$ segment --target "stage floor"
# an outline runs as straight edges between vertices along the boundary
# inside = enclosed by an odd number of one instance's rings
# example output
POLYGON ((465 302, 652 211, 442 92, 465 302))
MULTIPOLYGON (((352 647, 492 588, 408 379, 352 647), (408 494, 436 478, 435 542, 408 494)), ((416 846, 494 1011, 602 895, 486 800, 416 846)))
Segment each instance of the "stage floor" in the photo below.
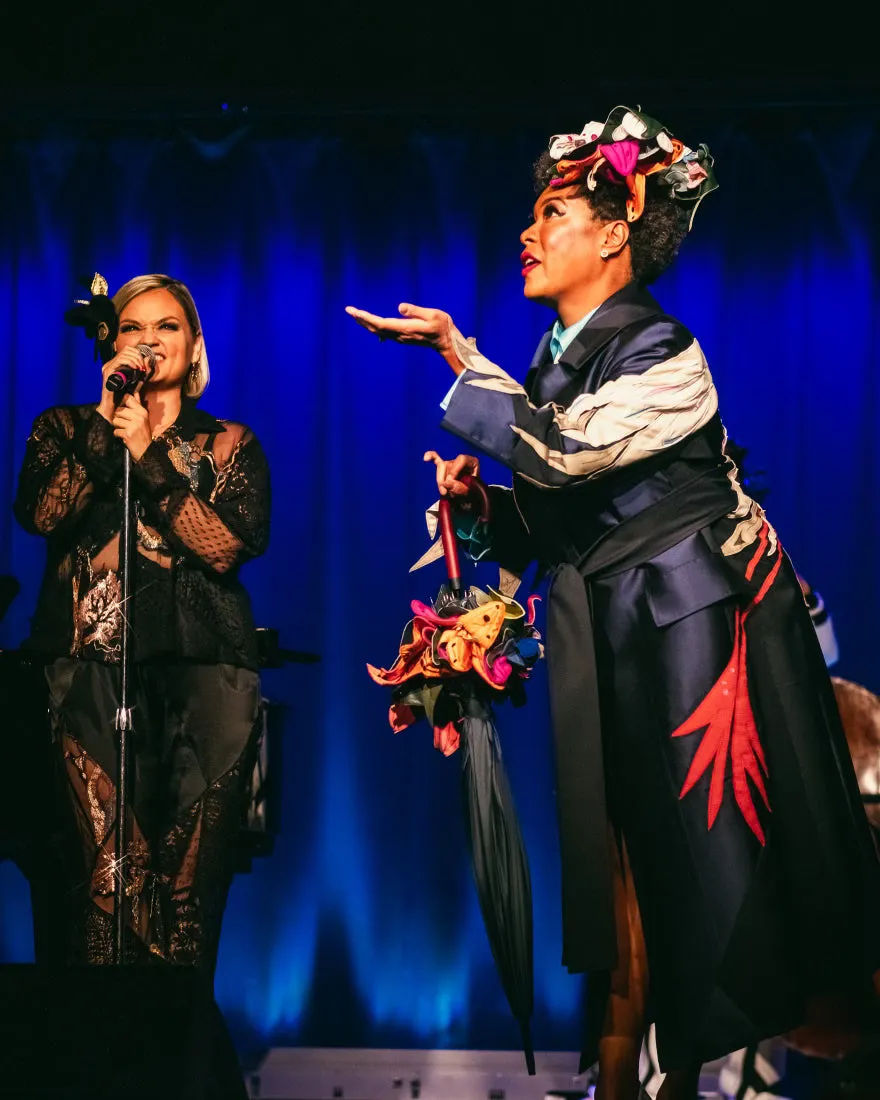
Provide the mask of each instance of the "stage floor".
MULTIPOLYGON (((458 1100, 577 1100, 588 1095, 592 1079, 589 1075, 577 1076, 578 1054, 574 1052, 536 1052, 536 1076, 529 1077, 520 1051, 404 1050, 308 1048, 274 1048, 248 1080, 249 1095, 256 1100, 458 1100)), ((706 1065, 701 1080, 701 1093, 717 1097, 719 1064, 706 1065)))

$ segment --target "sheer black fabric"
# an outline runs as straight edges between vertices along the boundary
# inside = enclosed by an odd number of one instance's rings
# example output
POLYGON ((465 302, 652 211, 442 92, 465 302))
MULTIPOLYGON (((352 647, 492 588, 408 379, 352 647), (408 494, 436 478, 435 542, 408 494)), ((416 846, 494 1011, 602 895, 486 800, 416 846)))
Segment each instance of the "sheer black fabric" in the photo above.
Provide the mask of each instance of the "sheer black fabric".
POLYGON ((47 564, 30 635, 23 646, 45 661, 52 735, 46 784, 51 788, 54 837, 39 877, 53 903, 43 917, 42 941, 53 959, 64 964, 98 964, 113 961, 115 880, 122 874, 129 906, 125 952, 129 962, 189 964, 213 973, 227 891, 236 863, 245 799, 260 727, 260 691, 256 642, 249 599, 237 576, 241 564, 266 549, 269 521, 269 471, 259 442, 245 425, 219 421, 185 400, 177 420, 131 465, 137 522, 130 606, 122 607, 119 567, 123 449, 110 424, 91 406, 54 407, 35 420, 18 483, 15 514, 25 529, 48 540, 47 564), (126 852, 115 851, 116 713, 119 696, 120 631, 123 614, 131 621, 134 650, 131 704, 134 722, 130 767, 134 775, 126 852))
POLYGON ((119 669, 99 662, 60 658, 46 668, 52 734, 56 832, 51 864, 57 904, 47 916, 52 955, 66 964, 108 964, 114 961, 114 892, 117 873, 124 877, 127 902, 125 954, 130 963, 192 965, 213 972, 228 889, 235 869, 248 785, 261 726, 261 694, 257 673, 228 665, 152 664, 136 668, 133 682, 132 789, 126 848, 120 861, 115 842, 117 739, 114 725, 119 669))
MULTIPOLYGON (((132 469, 138 516, 131 616, 136 660, 177 658, 257 669, 256 643, 248 596, 236 576, 241 563, 266 550, 269 526, 269 475, 262 448, 253 433, 242 424, 219 421, 186 400, 174 425, 154 441, 132 469)), ((119 633, 122 612, 118 571, 123 446, 114 438, 112 426, 91 406, 67 406, 48 409, 34 422, 19 480, 14 512, 25 529, 48 538, 48 558, 37 609, 25 647, 46 653, 115 662, 119 657, 119 633)))

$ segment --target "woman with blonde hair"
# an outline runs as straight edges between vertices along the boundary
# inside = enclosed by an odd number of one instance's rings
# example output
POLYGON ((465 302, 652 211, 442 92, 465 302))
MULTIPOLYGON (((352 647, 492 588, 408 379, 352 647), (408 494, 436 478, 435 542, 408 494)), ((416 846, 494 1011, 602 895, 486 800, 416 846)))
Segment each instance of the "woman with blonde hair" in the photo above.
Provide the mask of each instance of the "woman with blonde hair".
POLYGON ((241 564, 266 550, 269 528, 269 476, 264 453, 254 434, 244 424, 217 419, 196 404, 210 379, 204 337, 193 297, 183 283, 164 275, 146 275, 128 281, 114 296, 117 332, 97 404, 52 407, 36 418, 26 450, 14 509, 23 528, 46 539, 49 557, 26 649, 45 657, 58 799, 57 897, 48 950, 55 963, 100 964, 114 961, 114 875, 124 875, 127 895, 125 961, 193 965, 212 975, 258 726, 260 702, 256 640, 248 595, 237 577, 241 564), (129 767, 133 783, 125 853, 115 851, 116 712, 122 615, 130 618, 133 655, 131 690, 134 729, 129 767), (130 606, 122 607, 119 568, 123 447, 131 454, 132 484, 137 519, 130 606), (118 402, 105 383, 114 372, 144 368, 149 361, 153 373, 118 402))

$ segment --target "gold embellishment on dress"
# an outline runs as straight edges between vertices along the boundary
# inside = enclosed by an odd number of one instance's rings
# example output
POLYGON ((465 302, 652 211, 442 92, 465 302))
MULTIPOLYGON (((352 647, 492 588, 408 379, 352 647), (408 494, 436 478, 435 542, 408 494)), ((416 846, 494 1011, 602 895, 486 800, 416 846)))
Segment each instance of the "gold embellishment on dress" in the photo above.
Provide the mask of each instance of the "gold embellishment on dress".
POLYGON ((214 964, 226 892, 214 887, 228 882, 233 872, 244 773, 250 774, 252 763, 248 748, 225 773, 215 779, 188 808, 181 810, 152 844, 144 837, 134 812, 130 819, 131 839, 121 860, 115 850, 115 788, 109 777, 68 732, 60 731, 67 782, 77 810, 89 877, 71 886, 71 901, 76 910, 74 931, 84 963, 109 963, 113 961, 114 887, 121 874, 125 891, 125 958, 133 963, 149 958, 210 969, 214 964), (90 778, 95 780, 95 797, 102 807, 106 834, 103 842, 94 843, 101 827, 86 792, 90 778))
POLYGON ((126 847, 126 859, 122 870, 123 878, 127 880, 124 891, 126 896, 131 902, 131 925, 136 934, 141 935, 140 919, 141 897, 146 879, 149 873, 150 852, 145 843, 138 839, 134 839, 126 847))
POLYGON ((85 801, 78 795, 78 800, 83 809, 87 809, 96 846, 95 861, 92 872, 90 892, 93 898, 112 896, 117 868, 113 854, 112 841, 109 846, 104 843, 108 835, 108 825, 115 808, 115 789, 104 771, 94 762, 74 739, 65 737, 66 746, 63 755, 73 766, 82 783, 85 796, 85 801), (106 787, 107 797, 102 800, 100 796, 100 788, 103 783, 106 787))
POLYGON ((145 526, 140 516, 137 516, 137 544, 146 549, 152 551, 167 551, 170 549, 167 543, 160 535, 151 533, 150 529, 145 526))
POLYGON ((110 570, 95 580, 88 555, 82 550, 81 555, 85 557, 89 583, 86 593, 80 598, 80 578, 75 574, 72 581, 74 624, 71 654, 77 656, 85 646, 92 645, 112 657, 119 656, 122 611, 121 604, 122 595, 119 577, 115 571, 110 570))
POLYGON ((87 771, 85 764, 87 757, 83 751, 75 752, 68 750, 66 756, 71 760, 84 783, 94 835, 99 846, 105 838, 107 825, 107 815, 97 794, 98 783, 105 777, 103 771, 95 765, 91 773, 87 771))
POLYGON ((239 453, 246 441, 243 435, 236 444, 228 460, 222 467, 218 467, 214 454, 210 451, 203 452, 215 474, 216 480, 209 497, 209 502, 213 504, 217 495, 221 493, 225 487, 239 453))
POLYGON ((92 645, 106 653, 115 655, 119 652, 120 646, 118 639, 121 629, 121 588, 117 572, 110 571, 93 584, 79 605, 78 616, 84 646, 92 645))
POLYGON ((118 869, 113 855, 113 851, 102 845, 98 849, 94 870, 92 876, 92 897, 109 897, 115 893, 115 877, 118 869))
POLYGON ((101 844, 105 838, 107 826, 107 816, 104 811, 97 795, 97 787, 101 776, 96 773, 87 779, 86 791, 92 818, 94 831, 97 842, 101 844))
POLYGON ((198 490, 199 476, 198 466, 202 456, 202 450, 192 441, 184 440, 177 434, 164 436, 168 446, 169 458, 177 471, 188 480, 194 490, 198 490))
MULTIPOLYGON (((203 455, 201 448, 193 441, 183 440, 179 435, 166 432, 153 437, 155 441, 160 439, 167 444, 169 458, 176 471, 188 480, 193 490, 197 492, 199 481, 199 464, 203 455)), ((139 513, 137 520, 137 541, 140 546, 152 552, 170 552, 170 547, 166 540, 159 534, 146 527, 139 513)))

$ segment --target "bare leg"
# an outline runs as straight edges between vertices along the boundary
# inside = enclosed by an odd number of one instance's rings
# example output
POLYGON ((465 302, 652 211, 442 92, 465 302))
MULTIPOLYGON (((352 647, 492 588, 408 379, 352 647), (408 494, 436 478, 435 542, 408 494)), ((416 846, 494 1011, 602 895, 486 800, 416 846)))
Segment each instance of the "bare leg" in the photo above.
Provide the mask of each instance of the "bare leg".
POLYGON ((639 1061, 645 1026, 645 1013, 648 979, 646 954, 638 906, 625 849, 622 861, 616 844, 612 836, 612 862, 614 873, 614 902, 619 963, 611 978, 611 988, 599 1048, 599 1079, 596 1090, 596 1100, 638 1100, 640 1088, 639 1061))

